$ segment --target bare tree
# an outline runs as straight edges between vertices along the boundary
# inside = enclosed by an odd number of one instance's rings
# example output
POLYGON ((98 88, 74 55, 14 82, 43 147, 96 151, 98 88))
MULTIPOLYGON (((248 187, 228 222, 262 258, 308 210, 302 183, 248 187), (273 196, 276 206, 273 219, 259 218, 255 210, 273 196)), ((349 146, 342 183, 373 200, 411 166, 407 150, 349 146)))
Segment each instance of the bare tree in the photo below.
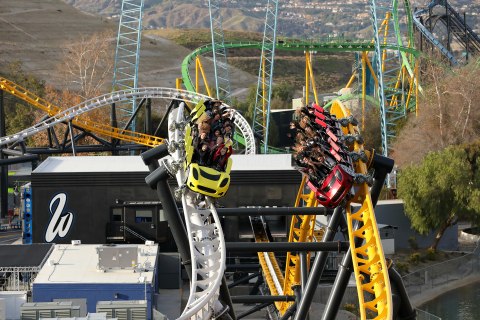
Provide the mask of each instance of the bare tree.
POLYGON ((112 40, 113 38, 113 31, 109 30, 105 30, 93 34, 90 38, 85 35, 81 35, 78 39, 64 43, 61 47, 63 51, 62 59, 62 63, 57 66, 60 79, 66 91, 70 93, 75 92, 84 100, 90 99, 95 97, 105 90, 106 79, 112 79, 112 70, 114 66, 114 49, 112 40))
POLYGON ((430 61, 427 65, 422 81, 424 88, 424 95, 420 98, 418 116, 410 115, 410 119, 400 134, 393 154, 397 165, 402 166, 412 164, 419 164, 424 157, 431 151, 441 151, 452 145, 458 145, 465 142, 469 143, 480 137, 480 110, 474 107, 474 102, 480 100, 480 71, 475 63, 456 69, 452 70, 430 61))

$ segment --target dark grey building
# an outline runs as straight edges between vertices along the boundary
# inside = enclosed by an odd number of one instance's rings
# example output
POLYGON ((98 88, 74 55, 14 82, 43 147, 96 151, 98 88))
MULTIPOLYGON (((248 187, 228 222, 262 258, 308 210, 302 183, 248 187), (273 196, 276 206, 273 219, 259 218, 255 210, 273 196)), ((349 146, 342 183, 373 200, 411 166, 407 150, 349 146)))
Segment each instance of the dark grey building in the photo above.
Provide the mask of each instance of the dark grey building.
MULTIPOLYGON (((149 172, 140 157, 115 157, 50 157, 39 166, 32 174, 32 227, 34 243, 68 243, 72 240, 80 240, 86 244, 111 243, 143 243, 136 233, 147 239, 160 243, 161 251, 176 251, 175 244, 156 193, 144 181, 149 172)), ((220 201, 220 205, 227 207, 258 206, 293 206, 301 180, 301 175, 291 167, 291 155, 256 155, 252 156, 234 155, 230 189, 220 201)), ((223 221, 225 232, 230 237, 238 239, 238 221, 234 218, 223 221)), ((178 186, 172 178, 169 182, 172 189, 178 186)))

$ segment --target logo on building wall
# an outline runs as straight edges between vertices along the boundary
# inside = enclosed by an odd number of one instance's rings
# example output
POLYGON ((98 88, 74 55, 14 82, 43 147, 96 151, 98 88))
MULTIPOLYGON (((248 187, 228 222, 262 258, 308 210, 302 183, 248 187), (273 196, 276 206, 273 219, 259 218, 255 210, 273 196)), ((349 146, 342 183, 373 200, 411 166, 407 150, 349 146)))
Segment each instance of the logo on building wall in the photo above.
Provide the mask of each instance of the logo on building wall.
POLYGON ((48 210, 51 216, 46 228, 45 232, 44 237, 45 242, 49 243, 53 241, 58 238, 65 238, 70 231, 74 221, 74 213, 71 211, 65 211, 65 208, 68 201, 68 195, 64 192, 59 192, 53 196, 49 202, 48 206, 48 210))

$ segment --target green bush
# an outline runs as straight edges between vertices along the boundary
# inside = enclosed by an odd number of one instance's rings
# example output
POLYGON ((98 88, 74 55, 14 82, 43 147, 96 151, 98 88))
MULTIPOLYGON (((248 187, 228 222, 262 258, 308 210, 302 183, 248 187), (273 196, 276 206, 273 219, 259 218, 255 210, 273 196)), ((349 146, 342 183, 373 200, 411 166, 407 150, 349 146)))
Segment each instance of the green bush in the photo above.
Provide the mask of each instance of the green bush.
POLYGON ((437 253, 434 249, 430 248, 428 249, 427 250, 426 256, 427 258, 428 259, 432 261, 435 261, 437 257, 437 253))
POLYGON ((427 261, 426 257, 422 256, 421 255, 420 261, 424 263, 428 262, 427 261))
POLYGON ((409 266, 410 266, 408 262, 403 263, 399 262, 394 266, 396 266, 396 270, 401 274, 408 273, 409 271, 409 266))
POLYGON ((354 314, 357 316, 360 316, 360 312, 359 309, 356 308, 353 304, 347 303, 346 303, 344 307, 344 311, 345 310, 354 314))
POLYGON ((419 262, 421 258, 421 257, 420 253, 416 253, 412 254, 408 260, 408 262, 414 265, 417 265, 419 262))
POLYGON ((372 313, 374 312, 367 312, 366 317, 366 319, 374 319, 375 317, 376 316, 372 313))
POLYGON ((410 237, 408 240, 409 243, 411 248, 416 249, 418 249, 418 243, 417 243, 415 238, 414 237, 410 237))

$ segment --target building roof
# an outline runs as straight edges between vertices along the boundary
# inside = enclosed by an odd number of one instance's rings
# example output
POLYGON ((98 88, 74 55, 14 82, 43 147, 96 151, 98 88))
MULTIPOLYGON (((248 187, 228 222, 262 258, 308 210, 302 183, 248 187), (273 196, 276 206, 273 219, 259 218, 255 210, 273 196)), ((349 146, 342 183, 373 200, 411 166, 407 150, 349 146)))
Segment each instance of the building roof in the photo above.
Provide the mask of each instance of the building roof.
POLYGON ((143 253, 138 253, 138 265, 144 266, 146 261, 152 262, 148 272, 144 272, 145 268, 141 267, 142 271, 136 270, 108 270, 104 272, 97 270, 98 258, 96 248, 101 245, 90 245, 82 244, 80 245, 56 245, 48 260, 53 260, 54 264, 47 263, 42 268, 33 284, 77 283, 139 283, 139 277, 146 277, 146 281, 151 283, 154 275, 153 271, 156 264, 158 245, 150 246, 142 245, 138 245, 138 249, 143 253))
MULTIPOLYGON (((43 173, 76 173, 99 172, 148 172, 148 168, 143 162, 140 156, 79 156, 75 157, 49 157, 39 166, 35 169, 34 174, 43 173)), ((232 171, 280 170, 293 170, 291 163, 291 155, 287 154, 261 154, 257 155, 231 155, 233 162, 232 171)))
POLYGON ((78 156, 76 157, 49 157, 40 165, 34 170, 34 173, 45 173, 94 172, 148 172, 148 168, 143 162, 140 156, 78 156))
POLYGON ((11 244, 7 245, 0 245, 0 268, 23 267, 40 267, 46 258, 53 245, 51 244, 36 244, 22 245, 24 244, 14 245, 11 244))

